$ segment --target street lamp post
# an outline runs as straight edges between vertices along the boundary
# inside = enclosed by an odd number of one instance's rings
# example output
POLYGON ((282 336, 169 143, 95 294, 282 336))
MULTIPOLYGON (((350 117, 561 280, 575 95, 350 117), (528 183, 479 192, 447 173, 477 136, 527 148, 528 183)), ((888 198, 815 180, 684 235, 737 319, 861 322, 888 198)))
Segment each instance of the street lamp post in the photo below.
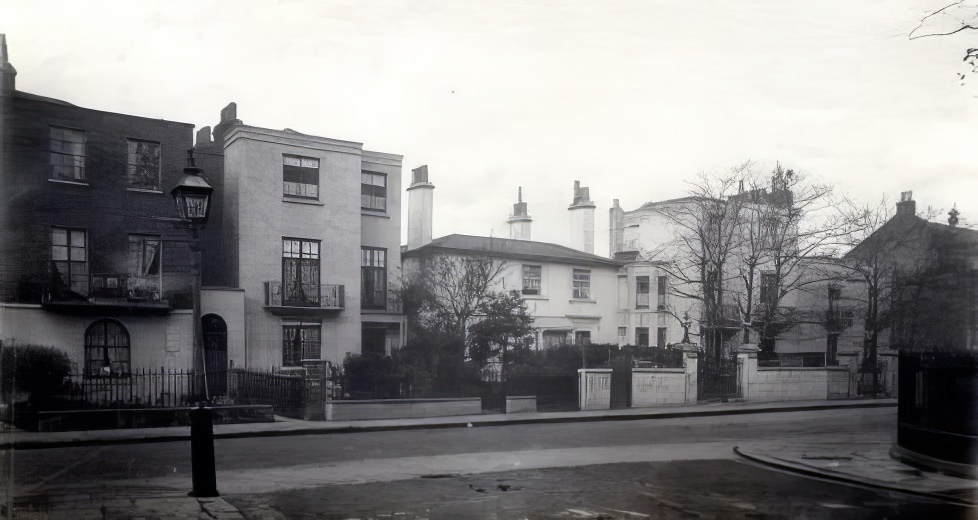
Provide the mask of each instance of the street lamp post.
POLYGON ((187 165, 184 169, 184 175, 171 191, 181 219, 188 224, 192 232, 191 250, 193 259, 193 277, 192 300, 193 322, 193 339, 192 353, 194 373, 203 374, 204 382, 203 386, 205 399, 209 401, 209 392, 206 379, 206 365, 201 340, 200 306, 201 266, 200 240, 199 231, 206 224, 210 209, 210 198, 214 188, 200 176, 201 170, 196 166, 192 150, 188 150, 187 165))
POLYGON ((188 224, 192 232, 191 248, 193 259, 193 350, 192 355, 195 375, 203 375, 204 400, 190 411, 191 429, 192 480, 193 488, 191 495, 199 497, 209 497, 218 496, 216 485, 216 472, 213 433, 213 409, 208 406, 210 400, 204 355, 201 340, 200 296, 201 276, 201 259, 199 230, 204 226, 209 215, 210 199, 213 189, 200 175, 201 170, 195 165, 193 150, 188 150, 187 165, 184 169, 184 175, 171 192, 181 219, 188 224))

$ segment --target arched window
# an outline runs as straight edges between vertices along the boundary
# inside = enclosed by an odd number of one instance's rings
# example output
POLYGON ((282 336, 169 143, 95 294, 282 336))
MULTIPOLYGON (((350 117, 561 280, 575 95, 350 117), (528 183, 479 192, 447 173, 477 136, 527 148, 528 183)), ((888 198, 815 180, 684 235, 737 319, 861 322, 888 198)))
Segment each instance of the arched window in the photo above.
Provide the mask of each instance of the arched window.
POLYGON ((85 332, 85 377, 128 377, 130 373, 130 339, 129 334, 125 327, 115 320, 103 319, 91 324, 85 332))

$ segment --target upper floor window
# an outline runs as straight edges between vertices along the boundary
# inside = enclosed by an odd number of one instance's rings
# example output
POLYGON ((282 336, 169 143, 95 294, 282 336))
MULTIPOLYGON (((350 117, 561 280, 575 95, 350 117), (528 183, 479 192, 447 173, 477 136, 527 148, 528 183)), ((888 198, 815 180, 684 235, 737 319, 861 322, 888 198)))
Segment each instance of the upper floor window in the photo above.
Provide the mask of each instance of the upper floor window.
POLYGON ((127 288, 127 297, 133 299, 157 301, 161 300, 161 241, 159 235, 141 235, 133 234, 128 237, 129 246, 127 288))
POLYGON ((841 288, 838 286, 830 285, 828 288, 828 300, 829 310, 833 311, 838 309, 839 302, 841 299, 841 288))
POLYGON ((667 294, 668 280, 666 276, 658 276, 657 279, 657 309, 662 310, 666 309, 667 303, 667 294))
POLYGON ((591 271, 584 269, 573 269, 573 298, 578 299, 591 299, 590 284, 590 277, 591 271))
POLYGON ((533 295, 540 295, 542 274, 542 268, 538 265, 522 265, 522 294, 533 295))
POLYGON ((318 305, 320 300, 320 242, 316 240, 310 240, 294 238, 283 238, 282 267, 282 300, 284 305, 318 305))
POLYGON ((130 373, 130 339, 128 331, 116 321, 107 319, 101 319, 91 324, 86 330, 84 339, 85 361, 85 378, 106 377, 128 377, 130 373))
POLYGON ((650 298, 650 284, 648 276, 636 276, 636 309, 645 309, 649 308, 650 298))
POLYGON ((87 259, 87 238, 85 230, 59 227, 53 227, 51 234, 51 255, 56 284, 79 294, 87 295, 89 284, 89 273, 87 259))
POLYGON ((85 161, 85 154, 86 136, 83 131, 58 127, 50 127, 50 145, 51 179, 80 182, 86 182, 85 161))
POLYGON ((387 174, 368 172, 365 171, 361 173, 361 208, 364 209, 380 211, 386 211, 387 207, 387 174))
POLYGON ((361 307, 365 309, 386 309, 386 249, 362 247, 361 252, 361 307))
POLYGON ((760 298, 760 304, 767 306, 772 306, 777 302, 778 296, 778 279, 775 273, 762 273, 761 277, 760 298))
POLYGON ((160 173, 161 151, 160 143, 140 140, 128 140, 128 156, 127 175, 128 187, 140 189, 155 190, 160 190, 160 173))
POLYGON ((283 155, 283 194, 289 196, 318 199, 319 195, 319 159, 313 158, 288 155, 283 155))

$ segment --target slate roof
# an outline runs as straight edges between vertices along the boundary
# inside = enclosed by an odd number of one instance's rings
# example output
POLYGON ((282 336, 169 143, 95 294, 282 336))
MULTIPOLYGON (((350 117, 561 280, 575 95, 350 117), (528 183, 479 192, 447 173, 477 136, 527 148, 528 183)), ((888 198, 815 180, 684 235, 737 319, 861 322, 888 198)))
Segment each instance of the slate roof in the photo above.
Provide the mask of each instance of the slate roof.
POLYGON ((402 252, 402 257, 414 257, 437 253, 450 252, 464 254, 476 254, 509 259, 545 261, 566 264, 604 266, 616 268, 622 266, 622 262, 576 250, 560 245, 544 242, 455 234, 451 234, 434 240, 424 246, 402 252))

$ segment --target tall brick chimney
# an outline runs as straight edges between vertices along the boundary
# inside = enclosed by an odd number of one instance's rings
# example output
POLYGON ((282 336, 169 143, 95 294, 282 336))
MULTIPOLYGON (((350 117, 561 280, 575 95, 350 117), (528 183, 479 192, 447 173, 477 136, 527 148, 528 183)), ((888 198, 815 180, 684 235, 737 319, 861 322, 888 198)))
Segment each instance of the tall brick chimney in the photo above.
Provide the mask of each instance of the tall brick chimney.
POLYGON ((514 205, 513 213, 507 221, 510 233, 510 238, 520 240, 531 240, 531 229, 532 219, 527 210, 527 203, 522 201, 522 188, 518 187, 518 201, 514 205))
POLYGON ((581 251, 593 254, 594 250, 594 216, 595 204, 589 199, 589 188, 580 186, 580 181, 574 180, 574 195, 572 204, 568 207, 570 224, 570 236, 569 247, 581 251))
POLYGON ((408 233, 407 250, 415 249, 431 242, 432 238, 433 212, 433 193, 435 186, 428 181, 428 168, 426 164, 412 170, 412 184, 407 188, 408 196, 408 233))
POLYGON ((0 33, 0 94, 4 94, 13 93, 15 89, 15 78, 17 73, 15 69, 9 62, 9 58, 5 35, 0 33))
POLYGON ((916 215, 916 204, 912 197, 912 191, 901 192, 900 201, 896 206, 896 213, 898 216, 903 215, 907 215, 912 216, 916 215))

